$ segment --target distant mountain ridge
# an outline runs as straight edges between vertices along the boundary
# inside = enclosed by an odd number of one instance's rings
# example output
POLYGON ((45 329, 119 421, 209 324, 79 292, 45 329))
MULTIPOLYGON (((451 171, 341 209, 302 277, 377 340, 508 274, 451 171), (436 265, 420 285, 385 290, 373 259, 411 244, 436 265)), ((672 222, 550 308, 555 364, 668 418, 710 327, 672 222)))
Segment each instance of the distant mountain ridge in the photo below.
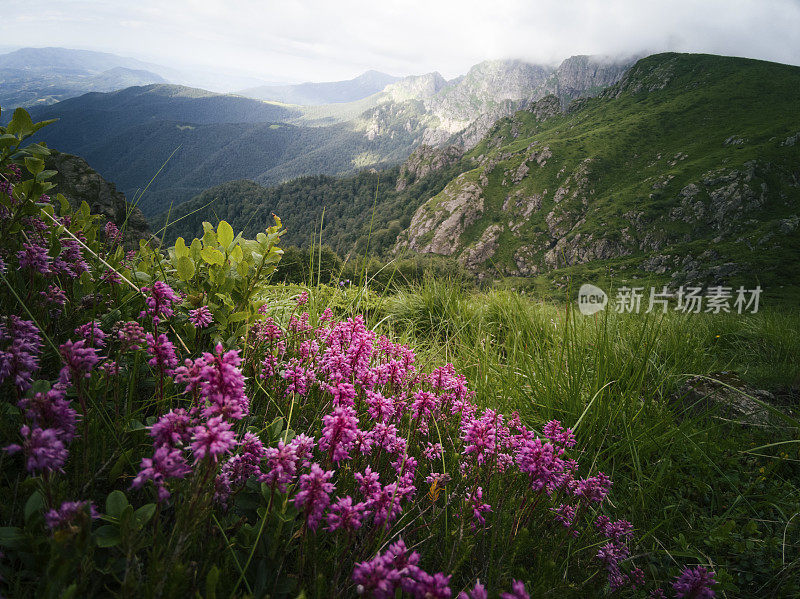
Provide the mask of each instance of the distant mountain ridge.
POLYGON ((346 81, 324 82, 310 82, 293 85, 273 86, 262 86, 246 89, 236 93, 251 98, 288 104, 303 105, 321 105, 325 104, 354 102, 382 91, 387 86, 400 78, 373 70, 370 70, 354 78, 346 81))
MULTIPOLYGON (((649 279, 676 288, 680 285, 760 285, 774 296, 800 291, 800 117, 794 108, 800 79, 799 67, 738 58, 667 53, 643 58, 596 97, 573 101, 565 110, 559 97, 551 94, 496 122, 471 150, 458 145, 419 146, 401 167, 342 179, 308 177, 270 188, 236 180, 208 190, 173 210, 168 236, 200 234, 202 221, 223 218, 249 233, 261 229, 272 211, 284 218, 292 243, 307 244, 325 209, 323 239, 343 255, 370 250, 400 256, 409 253, 446 255, 485 281, 508 276, 512 285, 565 286, 572 276, 577 281, 649 279)), ((427 76, 423 88, 430 90, 441 80, 427 76)), ((603 77, 595 71, 590 82, 603 77)), ((157 218, 159 228, 167 215, 157 218)))
MULTIPOLYGON (((439 73, 404 78, 391 83, 378 93, 355 101, 311 106, 287 105, 170 84, 137 86, 105 94, 89 94, 32 110, 37 119, 58 118, 58 122, 42 130, 38 135, 52 146, 84 157, 105 177, 116 182, 129 198, 147 187, 141 206, 148 216, 186 200, 210 186, 245 177, 268 186, 299 176, 316 174, 345 175, 366 168, 381 168, 402 162, 418 145, 456 144, 469 149, 497 119, 531 103, 550 90, 561 93, 564 105, 571 97, 596 93, 606 81, 620 77, 628 63, 612 63, 598 69, 596 59, 582 58, 566 77, 555 68, 515 61, 488 61, 472 68, 466 75, 447 82, 439 73)), ((369 73, 361 81, 376 86, 382 83, 383 74, 369 73)))
POLYGON ((19 106, 26 107, 47 105, 90 92, 108 92, 132 86, 167 82, 159 71, 166 73, 168 69, 134 59, 107 53, 59 48, 23 48, 0 56, 0 107, 7 109, 19 106))

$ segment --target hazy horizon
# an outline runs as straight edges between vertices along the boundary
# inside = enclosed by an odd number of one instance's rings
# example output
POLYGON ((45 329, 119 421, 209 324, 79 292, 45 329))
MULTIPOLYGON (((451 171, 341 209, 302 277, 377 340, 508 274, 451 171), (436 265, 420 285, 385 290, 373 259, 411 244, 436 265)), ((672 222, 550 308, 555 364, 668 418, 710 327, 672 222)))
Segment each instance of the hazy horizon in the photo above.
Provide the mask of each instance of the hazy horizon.
POLYGON ((627 0, 612 0, 601 5, 586 0, 540 3, 534 6, 515 0, 491 4, 474 0, 431 2, 412 1, 371 4, 356 0, 328 3, 309 0, 264 8, 259 2, 244 0, 236 11, 223 2, 208 0, 180 0, 164 5, 152 0, 132 4, 112 1, 72 0, 9 0, 3 14, 9 30, 4 35, 4 47, 62 47, 107 52, 185 71, 228 72, 234 77, 246 77, 277 83, 317 82, 350 79, 370 69, 401 77, 439 71, 447 80, 467 72, 471 65, 490 59, 518 59, 541 64, 555 64, 572 55, 631 56, 666 51, 710 53, 753 58, 800 65, 800 3, 791 0, 737 1, 712 0, 701 5, 687 1, 644 3, 627 0))

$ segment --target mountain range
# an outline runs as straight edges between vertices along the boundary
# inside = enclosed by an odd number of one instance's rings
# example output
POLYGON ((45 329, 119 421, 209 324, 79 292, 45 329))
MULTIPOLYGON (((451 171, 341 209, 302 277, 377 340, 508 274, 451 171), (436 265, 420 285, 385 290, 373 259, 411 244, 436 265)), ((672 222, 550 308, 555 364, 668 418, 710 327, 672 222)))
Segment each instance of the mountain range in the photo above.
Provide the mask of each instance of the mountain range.
POLYGON ((238 92, 239 95, 261 100, 300 105, 319 105, 335 103, 344 103, 357 101, 382 91, 388 85, 400 79, 374 70, 370 70, 348 81, 323 82, 319 83, 310 82, 294 85, 269 85, 250 88, 238 92))
POLYGON ((564 284, 570 275, 598 279, 637 277, 661 281, 665 284, 761 284, 771 292, 800 286, 800 115, 795 108, 800 68, 754 60, 714 56, 667 53, 644 58, 597 96, 565 104, 557 95, 549 95, 496 122, 476 145, 420 146, 401 167, 347 179, 305 178, 269 190, 245 181, 211 189, 177 208, 170 216, 171 234, 189 238, 201 232, 200 222, 224 218, 247 234, 262 227, 272 211, 285 218, 293 243, 307 243, 323 217, 322 239, 343 254, 367 247, 395 256, 410 253, 447 255, 484 280, 505 277, 530 285, 564 284))
MULTIPOLYGON (((438 73, 403 78, 384 87, 382 91, 357 100, 320 105, 289 105, 167 84, 139 86, 104 94, 93 93, 32 109, 33 118, 60 120, 40 132, 39 138, 68 153, 82 156, 103 176, 115 182, 130 199, 148 189, 138 205, 150 216, 188 199, 210 186, 245 177, 266 186, 310 174, 344 175, 366 168, 381 168, 400 163, 420 144, 455 143, 469 149, 495 121, 553 92, 565 103, 576 97, 594 94, 623 75, 631 61, 607 61, 586 57, 572 57, 557 67, 535 65, 513 60, 485 62, 475 66, 464 76, 448 82, 438 73)), ((366 79, 375 82, 377 74, 366 79)))

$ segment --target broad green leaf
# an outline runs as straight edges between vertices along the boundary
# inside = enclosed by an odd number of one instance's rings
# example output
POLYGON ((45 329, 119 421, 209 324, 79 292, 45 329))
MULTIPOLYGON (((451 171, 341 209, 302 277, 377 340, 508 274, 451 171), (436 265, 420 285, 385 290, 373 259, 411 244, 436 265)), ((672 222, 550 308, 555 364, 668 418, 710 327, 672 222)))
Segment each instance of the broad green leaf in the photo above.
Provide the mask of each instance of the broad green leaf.
POLYGON ((119 528, 114 525, 105 525, 98 528, 95 532, 95 536, 98 547, 113 547, 121 542, 121 537, 119 528))
POLYGON ((117 518, 121 515, 123 511, 128 505, 128 501, 124 493, 118 489, 109 494, 106 500, 106 511, 108 515, 117 518))
POLYGON ((26 503, 24 509, 24 519, 26 524, 34 514, 41 511, 44 507, 44 499, 40 491, 36 490, 31 494, 26 503))
POLYGON ((35 176, 39 174, 43 171, 45 166, 44 161, 38 158, 29 157, 25 157, 24 161, 28 171, 35 176))
POLYGON ((211 568, 207 574, 205 588, 206 592, 205 599, 216 599, 216 589, 219 579, 220 571, 216 565, 211 568))
POLYGON ((157 506, 153 503, 149 503, 141 507, 134 512, 134 517, 139 527, 142 527, 147 524, 154 514, 157 506))
POLYGON ((7 128, 7 133, 14 134, 21 138, 21 137, 28 136, 34 132, 34 125, 28 112, 22 108, 17 108, 14 112, 12 119, 7 128))
POLYGON ((181 257, 186 256, 187 258, 190 254, 189 250, 185 243, 184 239, 182 237, 178 237, 175 242, 175 252, 176 256, 181 257))
POLYGON ((195 266, 193 261, 187 256, 180 256, 177 260, 176 267, 177 273, 180 279, 186 282, 191 280, 195 273, 195 266))
POLYGON ((230 224, 223 220, 219 222, 217 229, 217 236, 219 244, 224 248, 227 248, 232 241, 234 237, 234 233, 232 228, 230 224))
POLYGON ((241 262, 244 256, 242 248, 238 245, 236 245, 231 252, 229 256, 231 260, 235 263, 241 262))
POLYGON ((224 265, 225 261, 224 255, 218 250, 211 247, 204 247, 201 252, 201 256, 206 263, 211 264, 224 265))
POLYGON ((21 529, 16 527, 0 527, 0 547, 14 548, 20 546, 23 542, 25 537, 24 536, 21 529))

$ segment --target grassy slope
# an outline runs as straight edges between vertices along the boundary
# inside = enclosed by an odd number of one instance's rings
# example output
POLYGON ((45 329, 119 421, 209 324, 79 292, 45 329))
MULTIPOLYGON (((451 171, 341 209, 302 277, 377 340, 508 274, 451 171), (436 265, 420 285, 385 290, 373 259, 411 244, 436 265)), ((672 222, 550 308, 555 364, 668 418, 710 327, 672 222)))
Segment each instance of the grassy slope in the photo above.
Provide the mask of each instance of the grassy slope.
MULTIPOLYGON (((449 361, 466 374, 480 404, 507 412, 519 411, 524 421, 540 428, 553 417, 576 426, 581 450, 594 458, 597 469, 614 474, 613 504, 625 507, 640 539, 634 553, 656 571, 682 563, 700 563, 714 568, 723 584, 717 596, 789 597, 800 590, 800 536, 791 515, 800 510, 800 458, 797 428, 765 429, 717 420, 712 413, 690 410, 669 400, 691 374, 718 376, 721 371, 734 371, 755 387, 777 390, 781 409, 797 415, 800 378, 798 339, 786 332, 800 327, 800 314, 795 310, 746 316, 669 314, 663 318, 608 313, 586 318, 567 307, 538 302, 514 292, 466 292, 443 281, 433 281, 391 296, 355 288, 344 291, 320 287, 312 295, 312 312, 328 306, 345 313, 366 313, 369 321, 417 348, 422 366, 449 361)), ((541 594, 553 588, 552 572, 538 572, 541 594)), ((297 289, 275 288, 270 295, 297 294, 297 289)))
MULTIPOLYGON (((797 213, 800 194, 796 182, 800 146, 781 146, 786 138, 800 131, 800 119, 797 115, 795 92, 800 84, 800 68, 758 61, 713 56, 664 54, 643 59, 635 68, 631 79, 653 84, 653 72, 670 74, 669 84, 662 90, 623 93, 617 98, 604 97, 583 101, 581 109, 540 124, 529 111, 502 120, 466 158, 506 156, 488 175, 489 185, 484 194, 487 206, 483 218, 463 233, 462 246, 474 242, 488 225, 508 220, 501 207, 506 197, 519 189, 525 196, 546 191, 541 209, 533 214, 517 236, 506 230, 492 264, 513 269, 513 255, 518 247, 535 242, 537 232, 546 231, 545 215, 556 207, 552 195, 585 158, 591 158, 588 175, 592 192, 587 210, 576 203, 565 208, 573 211, 570 226, 583 216, 586 221, 568 234, 604 234, 607 238, 619 240, 626 226, 638 242, 646 232, 663 239, 667 246, 659 252, 697 256, 712 246, 721 256, 718 262, 733 261, 744 263, 760 274, 763 286, 800 282, 800 243, 796 235, 784 237, 767 252, 751 252, 763 235, 776 230, 777 221, 797 213), (763 208, 745 216, 758 220, 745 226, 744 217, 737 217, 736 236, 723 232, 721 242, 712 242, 722 232, 669 219, 668 212, 679 203, 679 191, 713 169, 740 170, 750 160, 758 160, 753 187, 766 183, 769 191, 763 208), (516 185, 510 183, 504 173, 515 170, 529 154, 532 142, 549 147, 554 156, 541 168, 534 163, 528 176, 516 185), (637 231, 625 213, 638 212, 644 225, 637 231), (673 178, 660 190, 652 185, 670 174, 673 178), (744 139, 741 145, 723 145, 732 136, 744 139), (674 161, 679 152, 689 157, 674 161), (692 241, 682 241, 687 233, 692 241)), ((626 270, 634 274, 640 261, 648 253, 636 249, 631 257, 572 268, 558 274, 578 274, 591 270, 626 270)), ((699 197, 709 206, 709 196, 702 191, 699 197)), ((546 246, 536 254, 540 259, 546 246)))

